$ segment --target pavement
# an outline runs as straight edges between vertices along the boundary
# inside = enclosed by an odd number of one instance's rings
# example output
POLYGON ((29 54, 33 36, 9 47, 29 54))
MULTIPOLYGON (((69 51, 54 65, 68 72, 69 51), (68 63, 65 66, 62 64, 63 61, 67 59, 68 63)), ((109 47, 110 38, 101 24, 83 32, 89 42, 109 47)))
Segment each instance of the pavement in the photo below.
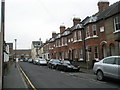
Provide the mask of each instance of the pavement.
MULTIPOLYGON (((4 76, 3 85, 3 89, 10 88, 26 88, 27 90, 28 87, 25 81, 24 77, 21 72, 19 68, 19 67, 18 63, 16 69, 15 67, 15 63, 12 63, 9 67, 7 71, 5 72, 4 76)), ((95 78, 95 76, 92 69, 87 69, 81 68, 80 72, 73 73, 69 73, 70 75, 75 76, 81 78, 87 78, 85 79, 90 78, 88 79, 92 78, 95 78)))
POLYGON ((21 70, 20 72, 19 68, 17 64, 15 68, 15 63, 12 63, 9 67, 7 71, 5 72, 3 82, 3 89, 10 88, 27 88, 27 86, 22 75, 21 70))

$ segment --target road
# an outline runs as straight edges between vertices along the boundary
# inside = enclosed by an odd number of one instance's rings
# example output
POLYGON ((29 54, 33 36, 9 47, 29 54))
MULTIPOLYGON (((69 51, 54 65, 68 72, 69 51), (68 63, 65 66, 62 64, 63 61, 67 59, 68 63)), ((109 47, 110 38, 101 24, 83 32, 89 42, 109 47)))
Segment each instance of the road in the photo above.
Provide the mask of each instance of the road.
POLYGON ((25 62, 19 62, 19 64, 23 70, 29 78, 33 84, 36 88, 118 88, 118 84, 116 83, 111 82, 111 83, 107 81, 106 82, 104 81, 98 81, 94 78, 94 74, 93 77, 90 77, 90 75, 84 74, 87 78, 85 78, 81 75, 84 75, 80 72, 76 73, 65 72, 59 71, 53 69, 49 69, 47 66, 43 66, 35 65, 31 63, 25 62))

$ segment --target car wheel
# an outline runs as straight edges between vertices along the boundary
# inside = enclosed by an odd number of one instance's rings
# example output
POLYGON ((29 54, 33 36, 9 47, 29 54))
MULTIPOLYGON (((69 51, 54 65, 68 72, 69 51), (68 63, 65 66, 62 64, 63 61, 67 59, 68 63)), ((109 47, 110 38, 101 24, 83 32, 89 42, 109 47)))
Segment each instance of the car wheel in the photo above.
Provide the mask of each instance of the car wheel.
POLYGON ((59 68, 60 67, 56 66, 56 69, 59 70, 59 68))
POLYGON ((66 72, 67 72, 67 68, 66 66, 63 70, 66 72))
POLYGON ((103 81, 102 80, 104 79, 103 72, 102 71, 98 71, 97 74, 97 80, 103 81))
POLYGON ((51 68, 54 69, 54 66, 52 64, 51 68))

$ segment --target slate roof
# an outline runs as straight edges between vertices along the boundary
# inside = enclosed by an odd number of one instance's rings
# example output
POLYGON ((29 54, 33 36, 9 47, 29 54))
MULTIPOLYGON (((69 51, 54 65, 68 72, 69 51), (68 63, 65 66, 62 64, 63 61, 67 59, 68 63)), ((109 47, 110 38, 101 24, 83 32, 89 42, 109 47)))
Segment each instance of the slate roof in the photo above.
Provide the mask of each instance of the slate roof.
POLYGON ((49 39, 49 42, 51 42, 63 36, 66 36, 72 33, 72 31, 79 29, 83 29, 81 28, 85 27, 83 26, 87 24, 96 22, 100 20, 105 19, 114 15, 118 13, 120 13, 120 1, 119 1, 115 3, 110 6, 104 10, 95 14, 96 15, 89 16, 91 17, 87 16, 81 23, 82 24, 78 24, 74 26, 72 26, 72 27, 65 30, 62 34, 60 33, 54 38, 49 39))
MULTIPOLYGON (((40 41, 32 41, 32 45, 36 48, 39 46, 40 48, 41 44, 40 46, 40 41)), ((41 41, 41 43, 42 43, 42 42, 41 41)))
POLYGON ((82 21, 83 25, 87 25, 85 24, 96 22, 100 20, 108 18, 118 13, 120 13, 120 1, 119 1, 115 3, 110 6, 104 10, 100 12, 96 13, 96 14, 89 17, 88 16, 82 21))
POLYGON ((97 20, 99 20, 107 18, 112 16, 118 13, 120 13, 120 1, 117 2, 110 6, 106 9, 101 12, 100 11, 97 15, 97 20))
POLYGON ((87 18, 85 23, 84 21, 84 25, 86 25, 86 24, 95 22, 99 19, 98 18, 97 16, 92 16, 88 18, 87 18))

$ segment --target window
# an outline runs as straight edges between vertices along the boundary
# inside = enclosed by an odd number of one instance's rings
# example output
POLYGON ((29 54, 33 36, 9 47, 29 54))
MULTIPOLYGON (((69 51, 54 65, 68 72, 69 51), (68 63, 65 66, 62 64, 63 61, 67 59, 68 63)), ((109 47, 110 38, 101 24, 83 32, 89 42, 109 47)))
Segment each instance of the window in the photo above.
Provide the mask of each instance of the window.
POLYGON ((78 31, 78 40, 82 40, 82 38, 81 31, 78 31))
POLYGON ((103 26, 101 27, 100 28, 100 32, 104 32, 104 26, 103 26))
POLYGON ((65 45, 67 45, 67 37, 64 38, 65 42, 65 45))
POLYGON ((65 52, 65 56, 67 60, 68 57, 68 52, 65 52))
POLYGON ((58 45, 60 48, 60 40, 58 40, 58 45))
POLYGON ((74 51, 74 58, 78 58, 78 53, 76 48, 74 51))
POLYGON ((62 40, 62 47, 64 45, 63 42, 63 37, 62 40))
POLYGON ((56 39, 56 47, 58 47, 58 41, 56 39))
POLYGON ((83 51, 81 47, 80 50, 80 60, 83 60, 83 51))
POLYGON ((119 65, 120 65, 120 57, 119 57, 114 60, 116 60, 116 64, 119 65))
POLYGON ((70 42, 70 39, 67 41, 70 42))
POLYGON ((97 32, 96 25, 92 25, 93 36, 97 35, 97 32))
POLYGON ((120 17, 115 17, 114 19, 114 23, 115 31, 120 30, 120 17))
POLYGON ((114 64, 115 62, 115 58, 106 58, 108 59, 104 59, 103 63, 110 64, 114 64))
POLYGON ((94 49, 94 58, 98 58, 98 48, 97 45, 94 49))
POLYGON ((86 37, 90 37, 90 30, 89 25, 86 29, 86 37))
POLYGON ((74 37, 73 38, 75 42, 77 40, 76 33, 75 31, 74 33, 74 37))

